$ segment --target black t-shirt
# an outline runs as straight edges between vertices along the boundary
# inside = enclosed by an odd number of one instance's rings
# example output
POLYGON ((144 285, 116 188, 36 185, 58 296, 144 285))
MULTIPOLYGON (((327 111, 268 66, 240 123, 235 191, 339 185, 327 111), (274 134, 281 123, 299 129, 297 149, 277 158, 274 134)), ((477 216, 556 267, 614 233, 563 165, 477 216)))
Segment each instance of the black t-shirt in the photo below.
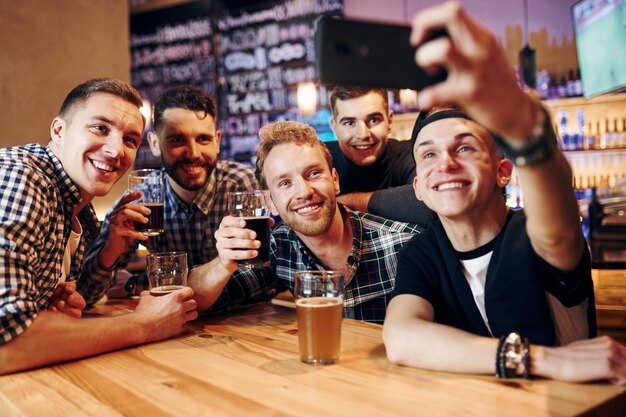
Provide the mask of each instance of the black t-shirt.
MULTIPOLYGON (((555 345, 556 339, 553 322, 545 291, 551 293, 566 307, 578 305, 588 297, 588 324, 590 338, 596 334, 595 313, 590 255, 587 248, 578 266, 572 272, 563 272, 551 266, 536 254, 532 247, 525 228, 526 218, 522 211, 510 213, 507 223, 493 243, 493 253, 489 263, 485 285, 485 307, 490 327, 496 337, 511 331, 518 331, 533 343, 550 346, 555 345)), ((432 222, 426 231, 416 236, 401 250, 398 260, 398 272, 393 295, 410 294, 419 296, 430 302, 434 309, 436 322, 464 330, 481 336, 491 336, 476 305, 470 288, 461 268, 459 260, 440 222, 432 222)))
POLYGON ((333 158, 333 164, 339 175, 341 195, 353 192, 368 192, 412 183, 415 172, 415 166, 412 155, 410 141, 401 141, 394 139, 389 139, 386 148, 374 164, 362 167, 355 164, 347 158, 340 150, 338 141, 325 142, 333 158))

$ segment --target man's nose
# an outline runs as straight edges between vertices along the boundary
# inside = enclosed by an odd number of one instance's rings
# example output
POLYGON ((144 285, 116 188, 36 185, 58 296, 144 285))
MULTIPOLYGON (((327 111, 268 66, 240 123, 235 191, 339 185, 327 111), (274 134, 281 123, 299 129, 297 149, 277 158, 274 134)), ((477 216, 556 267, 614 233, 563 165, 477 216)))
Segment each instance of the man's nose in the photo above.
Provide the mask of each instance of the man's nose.
POLYGON ((312 188, 310 183, 304 178, 301 177, 296 180, 295 187, 295 195, 300 198, 304 198, 307 197, 312 194, 312 188))
POLYGON ((361 138, 370 138, 371 136, 371 132, 369 126, 363 121, 359 121, 357 122, 358 132, 358 136, 361 138))
POLYGON ((104 148, 105 153, 113 158, 118 158, 123 151, 123 136, 122 132, 115 132, 108 135, 104 148))
POLYGON ((454 154, 453 154, 448 151, 444 151, 446 152, 442 152, 441 157, 440 164, 440 168, 445 171, 446 170, 454 169, 459 166, 458 165, 454 154))
POLYGON ((190 159, 194 159, 198 157, 199 156, 199 152, 197 143, 195 141, 191 140, 187 144, 185 148, 186 153, 186 157, 190 159))

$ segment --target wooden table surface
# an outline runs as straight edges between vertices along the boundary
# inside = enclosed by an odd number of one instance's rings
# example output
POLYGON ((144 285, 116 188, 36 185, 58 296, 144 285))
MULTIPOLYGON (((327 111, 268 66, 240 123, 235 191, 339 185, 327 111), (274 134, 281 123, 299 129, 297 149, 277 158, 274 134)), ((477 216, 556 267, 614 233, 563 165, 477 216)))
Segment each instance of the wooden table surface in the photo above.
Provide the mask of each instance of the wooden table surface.
MULTIPOLYGON (((386 360, 380 326, 351 320, 343 321, 341 359, 336 365, 314 366, 301 363, 298 356, 295 311, 290 308, 267 304, 259 304, 229 315, 197 320, 191 324, 189 332, 174 339, 131 348, 46 368, 0 377, 0 416, 151 416, 357 416, 520 416, 524 417, 561 416, 626 416, 626 388, 604 384, 574 384, 543 380, 526 381, 521 379, 500 380, 494 377, 433 372, 392 365, 386 360)), ((91 314, 122 314, 132 308, 128 301, 96 308, 91 314)))

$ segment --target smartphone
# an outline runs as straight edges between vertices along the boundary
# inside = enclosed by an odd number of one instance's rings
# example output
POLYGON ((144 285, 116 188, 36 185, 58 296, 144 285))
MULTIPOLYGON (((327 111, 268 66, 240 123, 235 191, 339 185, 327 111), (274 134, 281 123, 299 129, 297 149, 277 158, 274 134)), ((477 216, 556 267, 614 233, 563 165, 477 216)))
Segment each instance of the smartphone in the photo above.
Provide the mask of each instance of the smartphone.
POLYGON ((436 74, 430 74, 417 66, 414 59, 415 49, 409 42, 411 27, 345 19, 329 16, 323 16, 318 20, 315 37, 316 61, 317 78, 324 84, 342 84, 381 88, 398 89, 407 88, 420 91, 425 87, 445 80, 447 75, 444 69, 436 74))

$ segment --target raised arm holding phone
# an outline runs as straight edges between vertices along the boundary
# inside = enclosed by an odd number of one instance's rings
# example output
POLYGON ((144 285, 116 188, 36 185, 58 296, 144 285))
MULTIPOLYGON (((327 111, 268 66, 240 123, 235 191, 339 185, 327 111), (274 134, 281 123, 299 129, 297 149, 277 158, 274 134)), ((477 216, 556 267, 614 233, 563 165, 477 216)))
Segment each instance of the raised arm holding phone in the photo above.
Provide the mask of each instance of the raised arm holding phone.
POLYGON ((446 81, 426 88, 419 95, 419 105, 425 110, 446 102, 455 105, 426 111, 418 118, 413 153, 416 160, 415 195, 438 214, 439 221, 404 247, 400 255, 396 288, 385 319, 384 339, 389 359, 395 363, 438 370, 473 373, 492 373, 505 377, 533 375, 571 381, 607 380, 617 384, 626 384, 626 349, 609 337, 595 338, 595 315, 589 253, 580 229, 578 207, 571 186, 571 171, 564 156, 557 148, 548 114, 537 100, 519 89, 514 73, 493 34, 469 16, 458 3, 445 3, 424 10, 414 17, 411 43, 418 47, 415 57, 417 65, 430 70, 445 68, 448 74, 446 81), (526 196, 524 212, 510 212, 501 193, 510 179, 514 163, 526 196), (430 32, 445 29, 449 35, 428 41, 430 32), (501 159, 501 150, 511 159, 501 159))

